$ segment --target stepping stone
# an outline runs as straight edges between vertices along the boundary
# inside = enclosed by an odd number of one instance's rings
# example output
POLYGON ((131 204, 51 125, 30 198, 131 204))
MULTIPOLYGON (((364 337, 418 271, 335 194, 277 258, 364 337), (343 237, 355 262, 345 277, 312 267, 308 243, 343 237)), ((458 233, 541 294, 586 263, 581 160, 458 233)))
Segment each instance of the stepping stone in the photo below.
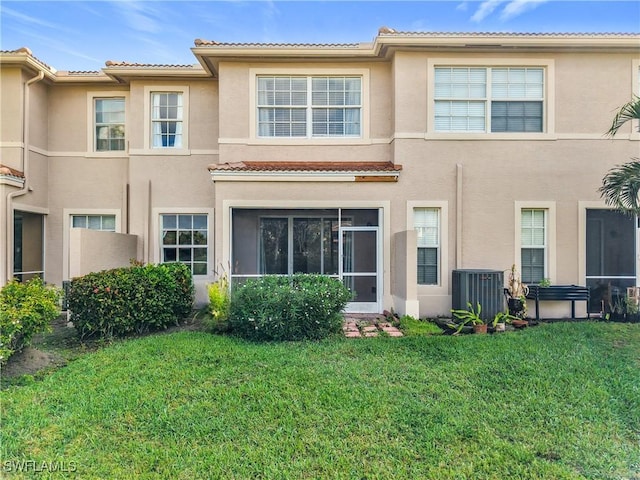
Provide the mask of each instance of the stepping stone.
POLYGON ((362 336, 359 331, 348 331, 346 332, 345 333, 345 337, 350 338, 361 338, 362 336))
POLYGON ((364 333, 364 337, 377 337, 379 335, 377 329, 376 331, 372 331, 366 332, 364 333))

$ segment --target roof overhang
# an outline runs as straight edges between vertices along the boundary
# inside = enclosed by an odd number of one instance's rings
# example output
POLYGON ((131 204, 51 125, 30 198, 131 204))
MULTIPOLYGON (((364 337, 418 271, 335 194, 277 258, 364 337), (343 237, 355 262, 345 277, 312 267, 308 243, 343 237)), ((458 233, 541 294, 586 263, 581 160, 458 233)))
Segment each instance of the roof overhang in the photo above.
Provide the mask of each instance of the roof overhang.
POLYGON ((249 162, 244 162, 213 164, 209 166, 212 182, 345 182, 397 182, 402 166, 387 162, 249 162))

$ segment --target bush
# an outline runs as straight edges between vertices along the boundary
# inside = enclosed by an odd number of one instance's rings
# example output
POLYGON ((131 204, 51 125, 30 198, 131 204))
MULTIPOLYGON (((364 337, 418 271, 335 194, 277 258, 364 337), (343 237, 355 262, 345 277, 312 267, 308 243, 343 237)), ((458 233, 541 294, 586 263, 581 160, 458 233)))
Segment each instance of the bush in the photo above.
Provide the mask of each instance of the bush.
POLYGON ((0 364, 4 364, 13 353, 20 350, 29 343, 34 334, 50 330, 50 322, 56 318, 60 312, 59 304, 60 290, 55 287, 44 285, 41 279, 35 278, 24 283, 13 281, 4 286, 0 291, 0 364))
POLYGON ((208 312, 210 316, 205 320, 205 324, 208 330, 216 332, 224 332, 228 330, 228 321, 231 301, 230 294, 229 283, 227 275, 223 274, 213 283, 208 285, 208 295, 209 299, 208 312))
POLYGON ((267 276, 257 279, 250 279, 244 284, 235 288, 232 293, 229 321, 233 331, 245 338, 253 340, 287 340, 320 339, 341 331, 342 323, 341 312, 351 298, 351 293, 339 280, 319 275, 296 274, 290 277, 276 276, 267 276))
POLYGON ((71 319, 81 337, 96 335, 103 337, 122 336, 132 333, 144 333, 151 330, 163 329, 172 324, 178 324, 180 320, 190 312, 193 301, 193 284, 190 270, 185 264, 162 264, 158 265, 136 265, 93 273, 72 280, 68 294, 68 307, 71 312, 71 319))

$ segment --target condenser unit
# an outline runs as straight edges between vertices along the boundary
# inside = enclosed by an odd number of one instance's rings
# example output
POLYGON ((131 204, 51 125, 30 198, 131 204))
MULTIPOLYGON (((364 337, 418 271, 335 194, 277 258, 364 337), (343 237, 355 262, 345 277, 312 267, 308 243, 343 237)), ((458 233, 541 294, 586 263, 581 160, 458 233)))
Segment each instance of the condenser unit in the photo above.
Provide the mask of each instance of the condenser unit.
POLYGON ((482 309, 481 317, 485 320, 491 320, 499 311, 505 311, 503 289, 503 272, 494 270, 466 269, 460 269, 452 271, 452 308, 458 310, 467 310, 470 302, 475 310, 478 303, 481 305, 482 309))

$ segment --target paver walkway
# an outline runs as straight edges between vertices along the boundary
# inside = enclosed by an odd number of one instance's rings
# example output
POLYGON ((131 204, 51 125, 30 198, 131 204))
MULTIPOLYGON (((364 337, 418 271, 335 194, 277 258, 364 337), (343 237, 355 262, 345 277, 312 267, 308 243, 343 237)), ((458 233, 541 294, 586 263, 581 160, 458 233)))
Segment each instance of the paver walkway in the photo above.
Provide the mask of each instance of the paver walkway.
POLYGON ((383 317, 362 317, 346 316, 343 328, 343 332, 347 338, 377 337, 382 332, 388 336, 393 337, 399 337, 403 336, 401 331, 390 323, 383 317))

